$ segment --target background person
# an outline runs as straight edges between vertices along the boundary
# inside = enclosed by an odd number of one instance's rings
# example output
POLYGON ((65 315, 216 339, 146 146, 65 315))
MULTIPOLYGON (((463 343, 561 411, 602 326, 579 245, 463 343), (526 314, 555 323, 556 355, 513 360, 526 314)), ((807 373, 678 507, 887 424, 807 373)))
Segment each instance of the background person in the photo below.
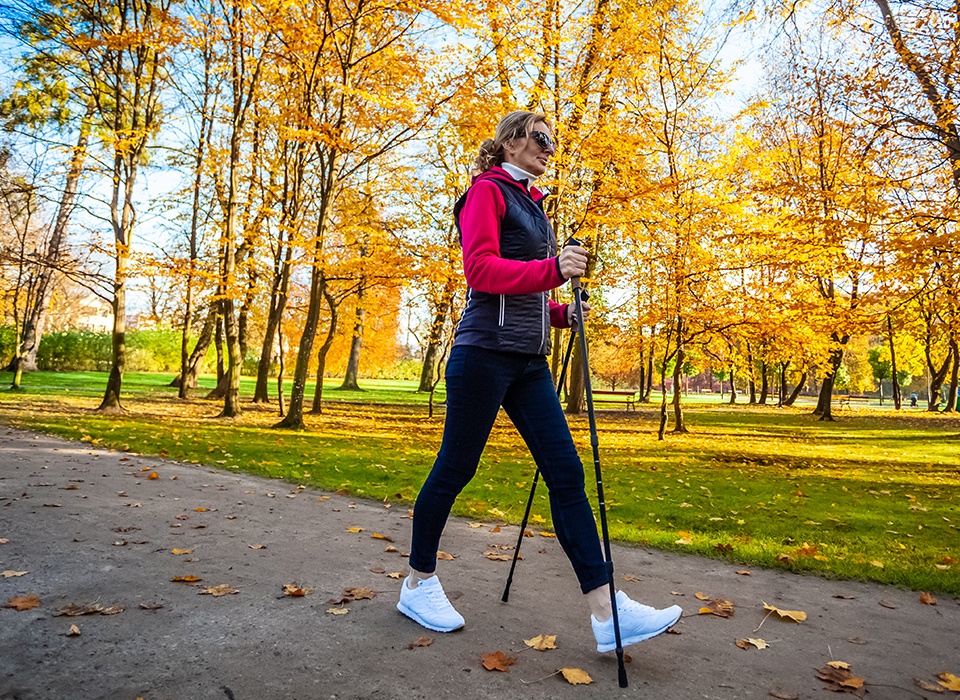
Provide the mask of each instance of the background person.
MULTIPOLYGON (((484 141, 474 165, 474 183, 453 209, 461 238, 464 269, 468 286, 467 303, 457 330, 446 370, 446 413, 442 443, 433 467, 419 493, 413 515, 410 573, 403 584, 397 609, 428 629, 445 633, 464 627, 464 618, 451 606, 435 573, 439 540, 455 499, 473 476, 501 405, 525 440, 549 490, 550 506, 557 538, 571 563, 589 605, 598 652, 615 649, 608 567, 604 561, 592 509, 584 489, 584 472, 558 398, 546 358, 550 351, 550 328, 575 325, 574 306, 557 304, 549 298, 549 291, 586 272, 587 251, 579 246, 567 246, 558 255, 555 234, 542 208, 543 195, 532 183, 544 173, 555 148, 551 130, 543 115, 517 111, 504 116, 496 128, 495 138, 484 141)), ((678 620, 682 611, 677 605, 661 610, 636 603, 620 590, 616 597, 623 646, 663 633, 678 620)))

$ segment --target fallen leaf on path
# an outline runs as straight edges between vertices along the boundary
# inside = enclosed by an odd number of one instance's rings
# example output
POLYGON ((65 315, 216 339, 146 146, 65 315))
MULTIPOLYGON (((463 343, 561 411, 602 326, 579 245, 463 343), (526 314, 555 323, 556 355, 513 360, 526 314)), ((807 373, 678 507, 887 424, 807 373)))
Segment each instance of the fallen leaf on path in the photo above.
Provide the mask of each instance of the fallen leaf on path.
POLYGON ((217 597, 233 594, 238 594, 239 590, 234 588, 228 584, 221 584, 219 585, 205 588, 199 592, 200 595, 207 594, 217 597))
POLYGON ((641 582, 644 580, 640 577, 631 575, 625 575, 622 577, 624 581, 637 582, 641 582))
POLYGON ((915 677, 914 681, 915 685, 921 689, 926 691, 931 692, 942 694, 946 692, 943 687, 915 677))
POLYGON ((890 609, 897 609, 896 605, 888 601, 882 599, 878 601, 878 604, 883 607, 890 609))
POLYGON ((349 608, 330 608, 326 610, 326 613, 334 615, 344 615, 349 613, 349 608))
MULTIPOLYGON (((488 551, 483 553, 487 559, 495 561, 512 561, 512 555, 502 554, 496 552, 488 551)), ((518 555, 518 559, 522 559, 522 556, 518 555)))
POLYGON ((0 538, 0 544, 5 544, 9 543, 9 539, 7 538, 0 538))
POLYGON ((773 613, 782 619, 788 619, 798 623, 805 621, 807 616, 805 612, 801 611, 786 610, 782 610, 774 606, 769 605, 763 602, 764 609, 773 613))
POLYGON ((61 608, 54 613, 55 616, 78 616, 98 614, 102 612, 103 608, 97 603, 93 603, 85 606, 71 603, 61 608))
POLYGON ((1 573, 4 578, 19 577, 25 575, 29 572, 26 571, 22 571, 6 570, 1 573))
POLYGON ((193 510, 196 512, 207 512, 208 509, 204 507, 197 507, 193 510))
POLYGON ((65 634, 65 636, 72 637, 80 636, 81 632, 78 626, 74 624, 72 624, 69 629, 65 634))
POLYGON ((437 560, 455 560, 455 555, 448 553, 444 551, 437 551, 437 560))
POLYGON ((735 642, 737 647, 747 650, 752 646, 758 649, 765 649, 769 647, 769 644, 765 642, 765 640, 758 638, 747 638, 745 639, 740 639, 735 642))
POLYGON ((842 669, 849 670, 850 668, 849 663, 841 661, 830 661, 827 665, 833 668, 838 669, 842 669))
POLYGON ((545 531, 542 531, 538 533, 541 537, 548 538, 555 538, 557 534, 545 531))
POLYGON ((544 651, 558 648, 555 643, 556 639, 556 635, 545 635, 541 634, 529 640, 524 640, 524 642, 527 646, 539 651, 544 651))
POLYGON ((347 588, 339 598, 333 598, 327 601, 331 604, 341 604, 347 602, 351 602, 366 599, 372 599, 376 596, 376 592, 371 589, 363 587, 356 587, 354 588, 347 588))
POLYGON ((853 675, 849 668, 838 669, 827 666, 818 670, 818 678, 826 683, 829 690, 836 692, 843 692, 853 694, 859 697, 863 697, 866 692, 864 685, 864 679, 853 675))
POLYGON ((739 570, 735 572, 738 575, 748 576, 751 575, 751 572, 746 570, 739 570))
POLYGON ((725 618, 729 618, 733 616, 734 612, 734 602, 720 598, 708 601, 705 606, 699 608, 699 614, 710 614, 725 618))
POLYGON ((408 645, 408 649, 412 649, 420 647, 425 647, 429 646, 433 643, 433 639, 423 636, 421 636, 418 640, 412 642, 408 645))
POLYGON ((123 612, 125 609, 123 606, 117 605, 115 606, 111 606, 100 610, 100 614, 105 616, 118 614, 123 612))
POLYGON ((780 700, 799 700, 799 696, 785 691, 781 691, 770 691, 769 695, 780 700))
POLYGON ((350 527, 345 530, 346 532, 353 533, 358 533, 362 532, 366 528, 355 526, 354 527, 350 527))
POLYGON ((193 583, 198 582, 202 580, 201 578, 193 575, 188 575, 186 576, 174 576, 171 580, 172 582, 193 583))
POLYGON ((393 579, 400 579, 404 578, 405 574, 402 572, 392 572, 387 574, 387 577, 393 579))
POLYGON ((921 603, 929 605, 937 605, 937 600, 930 594, 926 592, 921 592, 919 599, 921 603))
POLYGON ((179 549, 175 548, 171 550, 172 554, 177 555, 187 555, 193 553, 193 549, 179 549))
POLYGON ((161 603, 140 602, 139 608, 145 610, 157 610, 162 608, 165 606, 161 603))
POLYGON ((154 480, 159 479, 159 474, 155 471, 151 473, 145 477, 149 480, 154 480))
POLYGON ((939 684, 948 690, 955 692, 960 692, 960 677, 948 672, 943 672, 938 674, 938 678, 940 678, 939 684))
POLYGON ((591 677, 584 671, 578 668, 562 668, 560 671, 566 681, 572 685, 589 684, 593 682, 591 677))
POLYGON ((249 545, 248 548, 256 550, 260 550, 268 548, 266 547, 268 546, 261 544, 255 544, 253 545, 249 545))
POLYGON ((40 599, 34 594, 29 594, 31 595, 20 597, 13 597, 6 603, 4 607, 11 608, 20 611, 25 611, 34 608, 40 607, 40 599))
POLYGON ((374 539, 378 539, 383 540, 391 542, 395 541, 390 536, 375 532, 370 536, 374 539))
POLYGON ((285 596, 292 597, 302 597, 310 594, 314 592, 314 589, 299 586, 295 583, 283 585, 283 592, 285 596))
POLYGON ((700 600, 705 601, 710 600, 710 596, 705 594, 701 592, 695 592, 695 597, 700 600))
POLYGON ((503 651, 498 651, 485 654, 481 657, 483 667, 489 671, 496 671, 507 672, 510 666, 516 663, 516 659, 508 656, 503 651))

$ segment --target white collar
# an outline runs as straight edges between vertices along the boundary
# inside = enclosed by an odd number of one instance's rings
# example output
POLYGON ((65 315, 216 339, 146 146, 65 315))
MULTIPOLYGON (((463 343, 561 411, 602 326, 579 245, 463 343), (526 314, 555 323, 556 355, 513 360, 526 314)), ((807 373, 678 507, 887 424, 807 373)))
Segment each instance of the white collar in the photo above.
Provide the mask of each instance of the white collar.
POLYGON ((526 185, 528 189, 533 186, 534 181, 538 178, 530 173, 510 163, 504 162, 500 165, 508 174, 516 180, 521 182, 526 181, 526 185))

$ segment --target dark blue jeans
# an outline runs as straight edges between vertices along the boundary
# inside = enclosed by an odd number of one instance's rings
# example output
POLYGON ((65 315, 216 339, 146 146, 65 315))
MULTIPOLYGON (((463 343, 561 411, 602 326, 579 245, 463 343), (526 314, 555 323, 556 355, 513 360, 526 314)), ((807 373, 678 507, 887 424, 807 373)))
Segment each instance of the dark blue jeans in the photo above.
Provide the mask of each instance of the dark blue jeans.
POLYGON ((548 488, 552 516, 557 538, 573 567, 584 594, 609 582, 608 570, 604 561, 592 509, 585 492, 583 468, 555 390, 546 358, 542 356, 500 352, 472 346, 454 346, 446 370, 446 415, 442 443, 433 467, 418 496, 414 512, 410 564, 413 569, 426 573, 434 572, 440 538, 454 501, 474 475, 501 404, 528 446, 548 488))

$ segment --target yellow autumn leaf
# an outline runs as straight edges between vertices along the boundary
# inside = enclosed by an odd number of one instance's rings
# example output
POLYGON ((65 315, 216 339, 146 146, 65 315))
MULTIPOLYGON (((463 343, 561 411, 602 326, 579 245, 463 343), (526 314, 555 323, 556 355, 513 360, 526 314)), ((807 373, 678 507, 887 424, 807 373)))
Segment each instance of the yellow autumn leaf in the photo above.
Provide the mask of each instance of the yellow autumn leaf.
POLYGON ((190 554, 194 551, 191 549, 181 549, 175 548, 170 551, 175 555, 185 555, 190 554))
POLYGON ((805 612, 801 611, 782 610, 774 606, 769 605, 763 602, 764 609, 773 613, 774 613, 782 619, 789 619, 799 623, 805 621, 807 616, 805 612))
POLYGON ((942 680, 937 683, 948 690, 953 691, 960 692, 960 677, 948 672, 944 672, 937 675, 942 680))
POLYGON ((545 635, 541 634, 529 640, 524 640, 524 642, 527 646, 539 651, 543 651, 557 648, 555 644, 556 639, 556 635, 545 635))
POLYGON ((330 608, 326 610, 326 613, 334 615, 344 615, 350 612, 348 608, 330 608))
POLYGON ((350 527, 346 529, 346 532, 355 533, 359 533, 365 530, 361 527, 350 527))
POLYGON ((1 573, 4 578, 19 577, 25 575, 29 572, 26 571, 22 571, 6 570, 1 573))
POLYGON ((849 671, 850 667, 849 663, 841 661, 830 661, 827 665, 836 669, 845 669, 849 671))
POLYGON ((593 682, 591 677, 583 670, 576 668, 562 668, 560 671, 566 681, 572 685, 585 684, 589 684, 593 682))
POLYGON ((65 634, 66 636, 71 637, 80 636, 81 632, 78 626, 74 624, 72 624, 69 629, 65 634))

